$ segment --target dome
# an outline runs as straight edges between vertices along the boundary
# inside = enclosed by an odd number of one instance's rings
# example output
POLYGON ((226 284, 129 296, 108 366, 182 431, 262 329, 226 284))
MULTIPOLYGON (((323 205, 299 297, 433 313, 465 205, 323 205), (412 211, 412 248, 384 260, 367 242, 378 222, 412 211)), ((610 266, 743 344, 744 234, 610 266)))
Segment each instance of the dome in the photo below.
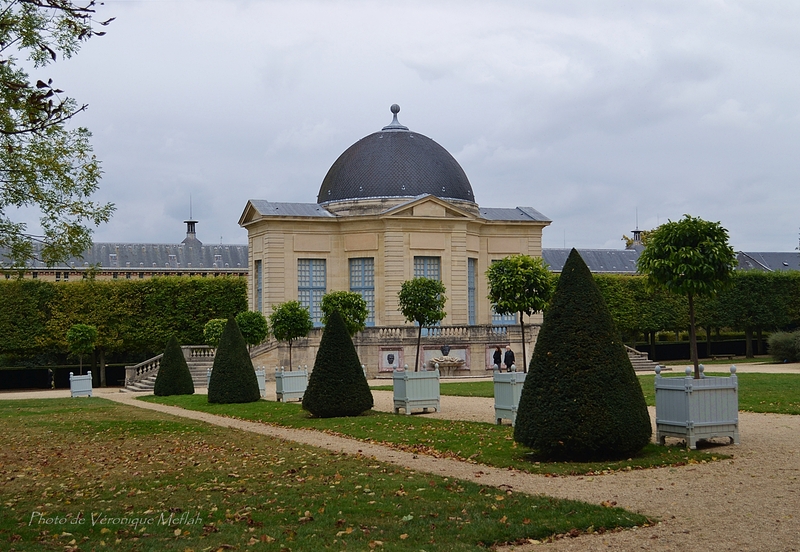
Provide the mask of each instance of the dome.
POLYGON ((425 194, 430 194, 441 198, 475 203, 473 191, 465 172, 449 152, 430 138, 412 131, 398 122, 397 117, 400 108, 395 104, 390 108, 394 115, 392 123, 378 132, 366 136, 345 150, 330 168, 322 183, 317 200, 321 204, 362 199, 409 198, 425 194))

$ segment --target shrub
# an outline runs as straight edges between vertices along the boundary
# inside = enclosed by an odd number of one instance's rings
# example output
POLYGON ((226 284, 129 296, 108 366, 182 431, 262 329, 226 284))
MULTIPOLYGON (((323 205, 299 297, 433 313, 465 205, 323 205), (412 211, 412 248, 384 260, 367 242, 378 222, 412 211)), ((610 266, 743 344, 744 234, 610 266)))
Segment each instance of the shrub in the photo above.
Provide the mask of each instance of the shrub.
POLYGON ((354 346, 343 318, 338 311, 334 311, 330 316, 323 332, 319 349, 316 356, 315 362, 301 406, 314 416, 322 418, 356 416, 374 407, 374 401, 354 346))
POLYGON ((218 346, 222 334, 226 325, 227 320, 223 318, 210 319, 204 326, 203 331, 204 340, 206 344, 214 348, 218 346))
POLYGON ((796 362, 800 361, 800 331, 796 332, 776 332, 769 336, 768 343, 770 355, 776 360, 780 362, 796 362))
POLYGON ((227 322, 216 351, 211 377, 208 389, 208 402, 225 404, 254 402, 260 400, 260 394, 257 378, 243 337, 234 319, 230 317, 227 322))
POLYGON ((515 441, 530 447, 547 458, 575 460, 599 460, 630 457, 650 442, 651 424, 642 390, 606 305, 587 267, 574 248, 564 266, 551 303, 545 314, 521 396, 514 434, 515 441))
POLYGON ((243 311, 236 315, 235 319, 238 325, 247 345, 251 346, 260 344, 268 336, 269 330, 266 319, 261 312, 253 311, 243 311))
POLYGON ((366 327, 366 323, 369 313, 367 303, 359 293, 347 291, 333 291, 323 295, 320 306, 323 313, 322 320, 322 325, 327 325, 329 317, 334 311, 338 310, 344 320, 349 333, 351 337, 366 327))
POLYGON ((194 387, 193 380, 182 350, 175 336, 172 336, 169 340, 164 351, 159 370, 155 383, 154 392, 155 396, 188 395, 194 394, 194 387))

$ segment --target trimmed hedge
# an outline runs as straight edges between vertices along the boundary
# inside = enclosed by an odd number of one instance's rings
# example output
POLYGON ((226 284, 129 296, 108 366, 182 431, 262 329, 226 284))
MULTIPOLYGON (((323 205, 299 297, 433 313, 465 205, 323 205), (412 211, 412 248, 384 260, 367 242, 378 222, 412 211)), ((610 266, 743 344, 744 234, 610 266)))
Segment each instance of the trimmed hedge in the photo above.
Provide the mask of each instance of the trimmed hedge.
POLYGON ((172 335, 181 343, 200 344, 204 342, 203 325, 210 319, 231 317, 247 308, 245 278, 158 277, 146 280, 50 282, 34 280, 9 280, 0 283, 0 354, 26 355, 67 351, 66 333, 71 326, 80 323, 92 325, 98 328, 97 348, 106 352, 124 351, 130 354, 159 352, 172 335))
POLYGON ((154 387, 154 395, 159 396, 182 395, 189 395, 194 394, 194 386, 192 376, 186 361, 182 350, 176 338, 172 336, 166 346, 160 365, 154 387))
POLYGON ((345 322, 339 311, 335 310, 329 317, 323 333, 313 369, 302 402, 302 408, 316 417, 322 418, 356 416, 375 406, 373 397, 345 322))
POLYGON ((229 317, 216 351, 211 377, 208 388, 208 402, 226 404, 255 402, 260 400, 260 393, 254 368, 244 339, 234 319, 229 317))
POLYGON ((578 253, 573 249, 564 267, 551 303, 545 314, 521 396, 514 432, 514 439, 548 458, 580 461, 624 458, 634 455, 649 443, 651 435, 650 418, 641 388, 606 305, 590 272, 578 253))

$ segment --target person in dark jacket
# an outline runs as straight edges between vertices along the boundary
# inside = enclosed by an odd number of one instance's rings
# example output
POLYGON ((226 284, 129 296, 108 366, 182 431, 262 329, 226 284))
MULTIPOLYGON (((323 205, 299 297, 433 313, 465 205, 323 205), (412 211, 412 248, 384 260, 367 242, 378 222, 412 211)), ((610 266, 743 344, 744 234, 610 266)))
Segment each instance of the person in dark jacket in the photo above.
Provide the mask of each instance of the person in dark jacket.
POLYGON ((502 361, 502 354, 500 346, 496 346, 493 355, 493 365, 495 369, 500 370, 502 361))
POLYGON ((506 346, 506 349, 504 359, 504 363, 508 371, 510 371, 512 366, 515 362, 515 357, 514 353, 511 349, 510 346, 506 346))

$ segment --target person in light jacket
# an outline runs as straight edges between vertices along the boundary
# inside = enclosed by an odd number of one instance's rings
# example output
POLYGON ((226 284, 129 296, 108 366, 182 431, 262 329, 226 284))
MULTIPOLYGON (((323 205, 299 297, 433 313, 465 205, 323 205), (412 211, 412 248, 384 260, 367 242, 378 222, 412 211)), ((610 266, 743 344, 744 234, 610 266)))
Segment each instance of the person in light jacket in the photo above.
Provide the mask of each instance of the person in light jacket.
POLYGON ((511 349, 510 346, 506 346, 506 349, 504 357, 504 363, 508 371, 511 371, 511 367, 515 364, 515 357, 514 353, 511 349))

